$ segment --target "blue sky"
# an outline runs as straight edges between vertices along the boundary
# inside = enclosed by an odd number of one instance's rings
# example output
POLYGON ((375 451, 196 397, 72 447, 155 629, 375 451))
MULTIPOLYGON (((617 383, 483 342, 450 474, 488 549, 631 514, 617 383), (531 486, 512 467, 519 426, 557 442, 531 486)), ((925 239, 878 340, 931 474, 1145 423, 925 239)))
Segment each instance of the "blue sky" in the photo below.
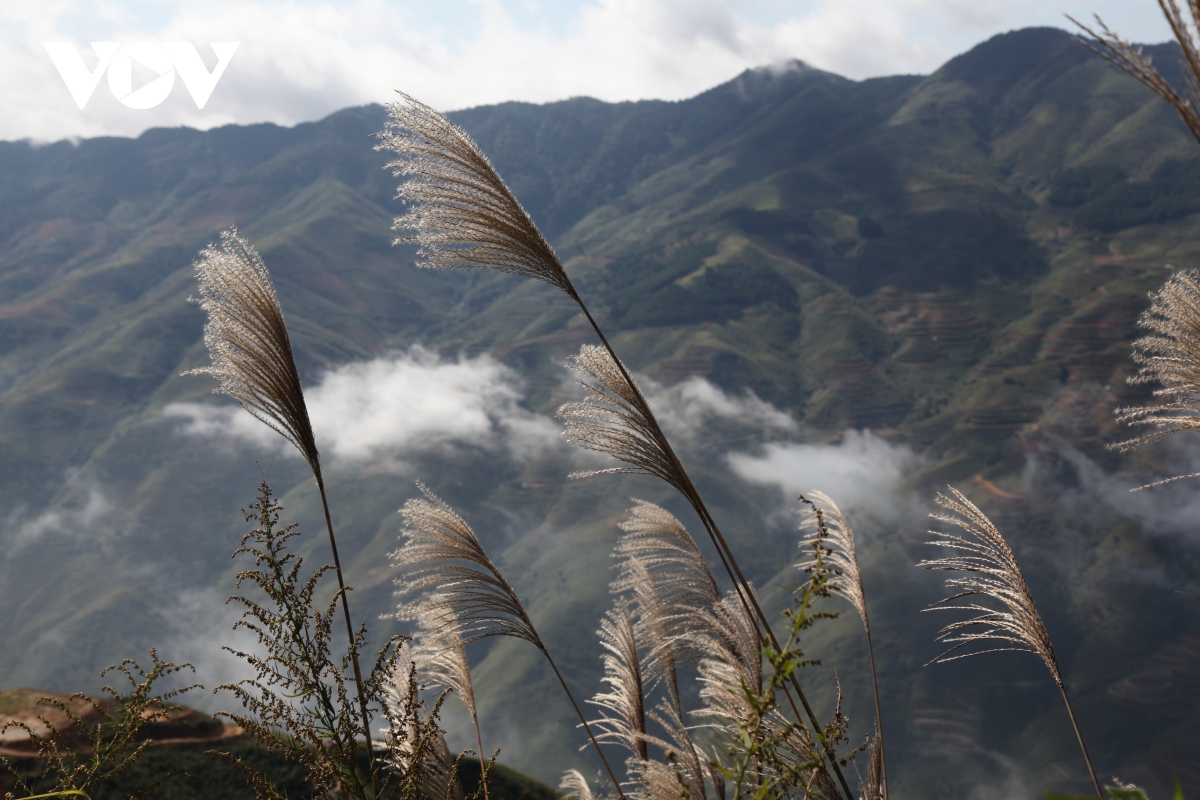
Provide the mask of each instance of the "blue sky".
MULTIPOLYGON (((1068 26, 1064 13, 1089 20, 1095 11, 1125 37, 1142 42, 1164 41, 1169 35, 1154 0, 497 0, 228 0, 115 2, 110 0, 45 0, 39 3, 0 3, 0 68, 7 79, 0 87, 0 139, 54 140, 67 137, 138 134, 150 127, 182 125, 204 128, 231 123, 275 122, 284 125, 318 118, 342 107, 386 100, 398 88, 445 110, 508 100, 545 102, 583 94, 611 101, 686 98, 727 80, 744 69, 792 58, 856 79, 896 73, 929 73, 950 57, 997 33, 1031 25, 1068 26), (90 42, 191 42, 210 70, 217 61, 209 41, 240 42, 204 109, 199 109, 178 80, 162 105, 145 110, 120 104, 103 78, 83 109, 77 107, 41 42, 73 42, 88 70, 99 62, 90 42)), ((133 61, 134 88, 154 77, 133 61)))

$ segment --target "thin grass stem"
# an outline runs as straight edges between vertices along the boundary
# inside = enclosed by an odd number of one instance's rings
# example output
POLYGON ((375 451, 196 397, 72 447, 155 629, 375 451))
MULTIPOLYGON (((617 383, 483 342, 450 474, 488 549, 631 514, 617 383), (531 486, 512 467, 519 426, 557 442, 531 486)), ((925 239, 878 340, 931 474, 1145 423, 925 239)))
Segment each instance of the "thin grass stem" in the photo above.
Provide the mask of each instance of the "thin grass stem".
POLYGON ((866 632, 874 698, 878 730, 880 757, 880 766, 883 788, 883 800, 888 800, 888 788, 886 758, 880 706, 880 697, 878 685, 871 633, 868 627, 866 632))
POLYGON ((368 770, 371 780, 373 795, 379 797, 378 781, 374 765, 373 749, 370 733, 370 719, 363 689, 363 683, 355 639, 344 581, 323 480, 318 473, 317 481, 328 531, 341 602, 348 634, 354 674, 363 724, 368 763, 368 770))
POLYGON ((1098 798, 1103 798, 1103 794, 1099 783, 1091 760, 1085 744, 1064 684, 1060 681, 1058 685, 1062 694, 1065 703, 1076 735, 1086 762, 1098 798))
POLYGON ((543 649, 543 653, 572 705, 594 748, 599 756, 617 791, 620 800, 625 800, 625 795, 622 789, 621 785, 602 750, 591 729, 566 682, 549 653, 543 649))

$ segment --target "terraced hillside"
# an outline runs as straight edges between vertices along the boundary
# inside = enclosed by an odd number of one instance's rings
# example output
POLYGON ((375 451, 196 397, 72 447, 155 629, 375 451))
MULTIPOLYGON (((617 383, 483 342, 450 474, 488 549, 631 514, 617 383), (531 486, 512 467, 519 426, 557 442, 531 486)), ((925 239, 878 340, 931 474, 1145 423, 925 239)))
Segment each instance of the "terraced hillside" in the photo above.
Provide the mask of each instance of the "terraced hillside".
MULTIPOLYGON (((879 658, 895 796, 1036 797, 1041 789, 1084 789, 1084 774, 1057 692, 1034 659, 1011 653, 928 668, 939 620, 917 612, 941 591, 935 577, 917 571, 932 494, 951 482, 980 503, 1012 541, 1050 629, 1099 769, 1165 791, 1173 771, 1200 792, 1200 683, 1194 651, 1200 610, 1175 588, 1197 591, 1196 491, 1188 482, 1130 496, 1126 490, 1153 477, 1191 469, 1195 445, 1161 446, 1124 460, 1111 452, 1113 407, 1146 401, 1148 389, 1126 385, 1136 318, 1168 270, 1197 262, 1200 150, 1170 110, 1056 29, 1031 29, 995 37, 929 75, 853 81, 795 64, 755 71, 685 102, 509 104, 455 112, 545 230, 619 351, 648 384, 688 465, 767 600, 781 608, 795 579, 794 491, 823 487, 848 507, 857 526, 879 658)), ((218 649, 232 620, 225 606, 244 506, 265 474, 305 531, 318 532, 320 508, 304 466, 182 371, 205 363, 199 310, 188 304, 194 253, 234 222, 260 248, 276 279, 310 397, 355 608, 388 634, 393 574, 384 555, 395 546, 398 509, 420 477, 470 519, 524 598, 545 640, 583 693, 598 689, 598 651, 592 636, 605 602, 610 547, 631 494, 684 511, 664 488, 644 478, 564 480, 583 461, 558 442, 554 408, 577 395, 561 365, 590 335, 573 305, 549 287, 500 275, 419 272, 407 247, 391 246, 394 182, 369 136, 383 127, 385 109, 366 106, 307 125, 151 131, 135 140, 0 144, 0 441, 0 494, 7 508, 0 568, 0 684, 87 690, 101 667, 155 645, 171 660, 193 659, 210 686, 235 673, 218 649)), ((533 651, 502 641, 475 652, 486 747, 503 747, 502 759, 550 783, 567 766, 589 763, 570 715, 533 651)), ((846 617, 814 631, 808 649, 823 662, 803 676, 828 713, 836 669, 859 737, 871 720, 861 634, 846 617)))

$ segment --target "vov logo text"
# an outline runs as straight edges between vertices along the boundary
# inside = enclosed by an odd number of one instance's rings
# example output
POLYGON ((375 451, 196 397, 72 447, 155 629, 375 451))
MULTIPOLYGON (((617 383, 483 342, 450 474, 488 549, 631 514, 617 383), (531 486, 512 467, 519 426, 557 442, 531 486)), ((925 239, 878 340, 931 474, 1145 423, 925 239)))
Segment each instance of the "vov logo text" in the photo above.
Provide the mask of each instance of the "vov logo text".
POLYGON ((193 44, 184 42, 164 42, 159 44, 136 42, 123 45, 118 42, 92 42, 91 47, 99 59, 97 66, 90 71, 73 44, 64 42, 42 42, 78 107, 83 109, 93 94, 102 76, 107 72, 109 89, 121 103, 132 109, 150 109, 162 103, 170 93, 177 73, 199 109, 203 109, 237 48, 239 42, 215 42, 209 43, 218 59, 213 70, 209 73, 193 44), (136 91, 131 87, 134 61, 158 75, 136 91))

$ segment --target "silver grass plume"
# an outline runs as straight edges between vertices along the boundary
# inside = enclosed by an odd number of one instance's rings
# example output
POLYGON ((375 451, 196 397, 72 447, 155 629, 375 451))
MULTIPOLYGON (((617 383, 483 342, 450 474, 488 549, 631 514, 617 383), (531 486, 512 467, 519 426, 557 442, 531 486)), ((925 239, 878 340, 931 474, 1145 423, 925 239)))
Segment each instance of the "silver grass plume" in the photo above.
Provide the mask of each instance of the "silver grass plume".
POLYGON ((623 532, 614 549, 614 556, 618 561, 618 576, 612 584, 613 591, 620 592, 635 588, 637 581, 628 571, 627 566, 635 561, 645 566, 658 587, 668 606, 681 611, 696 607, 707 607, 719 601, 721 596, 715 580, 694 540, 675 516, 655 504, 635 499, 635 505, 628 510, 629 517, 618 526, 623 532))
POLYGON ((419 627, 412 640, 412 659, 418 666, 424 685, 451 689, 465 704, 473 719, 476 718, 476 708, 472 682, 463 642, 458 630, 449 616, 436 613, 437 609, 419 605, 414 611, 419 627))
POLYGON ((646 739, 646 711, 640 660, 629 603, 619 598, 602 620, 598 634, 603 653, 604 676, 601 681, 608 685, 608 691, 598 693, 589 702, 602 710, 602 716, 592 722, 597 731, 596 740, 617 742, 629 750, 635 760, 643 762, 648 759, 646 739))
POLYGON ((920 561, 918 567, 964 574, 946 579, 946 584, 955 594, 933 604, 927 610, 954 610, 970 612, 976 616, 950 623, 940 631, 937 640, 952 646, 929 663, 941 663, 983 653, 1013 650, 1030 652, 1041 658, 1058 686, 1062 686, 1062 678, 1050 639, 1017 563, 1015 556, 999 532, 986 516, 959 491, 951 487, 949 496, 938 493, 936 503, 950 513, 932 513, 932 519, 960 528, 964 534, 930 531, 937 539, 927 543, 956 553, 946 558, 920 561), (973 596, 991 597, 1004 607, 1000 610, 975 603, 963 605, 946 605, 962 598, 973 596), (957 653, 960 649, 978 643, 995 644, 988 649, 957 653))
POLYGON ((577 769, 570 769, 564 773, 558 788, 562 791, 562 800, 597 800, 585 777, 577 769))
POLYGON ((1094 17, 1101 32, 1096 32, 1069 16, 1072 22, 1098 42, 1097 46, 1085 39, 1076 39, 1083 45, 1141 83, 1173 107, 1196 139, 1200 140, 1200 48, 1195 32, 1200 21, 1200 3, 1190 0, 1186 4, 1191 20, 1185 17, 1175 0, 1158 0, 1158 4, 1181 50, 1184 82, 1181 93, 1156 70, 1150 57, 1143 54, 1142 48, 1124 40, 1106 26, 1099 16, 1094 17))
MULTIPOLYGON (((1154 332, 1133 343, 1133 360, 1140 365, 1139 371, 1128 379, 1131 384, 1159 384, 1153 395, 1162 401, 1152 406, 1118 408, 1116 418, 1124 424, 1150 426, 1153 430, 1135 438, 1112 445, 1113 449, 1124 452, 1155 442, 1180 431, 1200 429, 1200 274, 1194 269, 1173 274, 1158 291, 1150 294, 1151 306, 1140 316, 1139 325, 1154 332)), ((1200 472, 1166 479, 1138 488, 1143 489, 1185 478, 1198 477, 1200 472)))
POLYGON ((731 592, 710 608, 695 612, 693 621, 681 635, 690 649, 704 655, 699 665, 700 696, 707 706, 696 713, 702 716, 718 716, 732 720, 745 719, 744 713, 747 709, 744 690, 760 692, 763 684, 763 670, 760 639, 752 621, 731 592))
POLYGON ((415 243, 419 249, 419 266, 434 268, 485 268, 543 280, 575 298, 576 293, 553 249, 480 149, 465 131, 432 108, 399 91, 400 101, 389 105, 390 118, 376 148, 394 151, 399 157, 387 165, 396 175, 408 178, 399 187, 397 197, 411 204, 407 213, 396 220, 392 230, 409 232, 395 241, 415 243))
POLYGON ((404 594, 415 595, 414 599, 400 605, 396 616, 413 620, 423 613, 447 620, 443 627, 455 630, 464 644, 494 636, 509 636, 530 642, 542 653, 568 697, 622 800, 624 796, 617 779, 566 682, 539 636, 515 592, 491 559, 466 521, 422 484, 418 484, 426 499, 410 499, 400 511, 405 522, 402 532, 406 543, 389 555, 403 576, 397 580, 404 594))
POLYGON ((637 765, 637 772, 640 789, 638 793, 639 800, 678 800, 683 797, 692 800, 707 800, 706 777, 708 773, 702 753, 695 746, 688 730, 675 706, 664 701, 649 715, 666 733, 666 737, 649 737, 650 742, 667 754, 668 763, 653 761, 644 761, 637 765))
MULTIPOLYGON (((481 776, 487 772, 480 728, 470 671, 464 645, 458 630, 446 616, 431 608, 419 606, 415 611, 418 624, 418 630, 412 641, 412 660, 419 665, 420 672, 427 685, 449 689, 457 695, 468 709, 476 733, 481 776)), ((482 781, 485 800, 490 796, 486 781, 482 781)))
POLYGON ((1046 666, 1063 697, 1099 797, 1103 796, 1072 709, 1049 636, 1013 553, 1000 533, 982 511, 956 489, 949 487, 950 497, 939 493, 935 502, 949 513, 931 514, 934 520, 959 528, 963 533, 929 531, 937 538, 927 544, 950 550, 954 555, 939 559, 920 561, 918 566, 933 570, 961 573, 962 577, 948 577, 945 585, 955 593, 924 610, 953 610, 970 612, 974 616, 951 623, 941 629, 936 640, 952 646, 928 663, 942 663, 985 653, 1005 651, 1024 651, 1037 655, 1046 666), (1004 607, 1000 610, 976 603, 948 605, 963 597, 989 597, 1004 607), (954 655, 959 649, 979 643, 995 646, 954 655))
POLYGON ((863 624, 867 639, 875 705, 877 731, 873 744, 880 762, 880 782, 882 786, 882 800, 887 800, 888 793, 882 735, 881 708, 871 632, 860 569, 858 564, 853 530, 835 502, 823 492, 813 490, 808 497, 800 496, 802 502, 800 530, 812 529, 811 535, 801 541, 800 546, 814 555, 796 566, 807 572, 817 566, 816 550, 821 549, 822 559, 832 570, 826 585, 830 592, 848 601, 856 610, 863 624))
POLYGON ((645 474, 660 478, 690 499, 690 486, 675 460, 670 454, 660 429, 642 394, 606 348, 584 344, 577 355, 571 358, 568 366, 584 376, 578 382, 588 391, 585 400, 562 405, 556 415, 565 421, 564 437, 574 446, 607 454, 629 466, 570 474, 571 479, 618 473, 645 474))
POLYGON ((528 641, 545 654, 545 648, 515 592, 484 550, 473 530, 457 513, 422 484, 417 484, 427 499, 411 499, 402 507, 404 544, 389 556, 403 576, 397 580, 404 592, 417 598, 400 606, 397 614, 402 618, 419 619, 423 616, 442 621, 441 629, 456 632, 463 644, 493 636, 510 636, 528 641))
POLYGON ((200 296, 197 301, 208 317, 204 329, 204 339, 212 364, 182 373, 211 375, 218 380, 217 392, 233 397, 250 413, 294 445, 316 474, 320 474, 319 458, 282 310, 268 272, 260 256, 249 242, 238 234, 235 227, 222 232, 220 249, 210 243, 195 264, 200 296))
MULTIPOLYGON (((804 506, 799 512, 801 517, 800 526, 801 532, 811 528, 813 533, 799 543, 806 551, 822 544, 827 548, 823 559, 833 569, 826 586, 832 594, 842 597, 854 607, 868 633, 870 628, 861 576, 857 560, 853 530, 834 501, 821 491, 810 492, 813 504, 804 506)), ((796 565, 801 570, 810 570, 816 563, 815 556, 796 565)))
POLYGON ((455 768, 455 757, 451 752, 440 729, 422 724, 422 705, 410 691, 416 687, 407 680, 413 675, 414 663, 406 654, 400 658, 385 691, 383 702, 383 712, 388 725, 384 739, 394 745, 388 749, 388 759, 394 768, 404 772, 411 768, 413 751, 422 751, 421 796, 430 800, 465 800, 465 796, 455 768), (420 741, 422 734, 422 728, 426 728, 424 741, 420 741), (401 674, 407 679, 402 682, 396 679, 401 674))
POLYGON ((698 547, 684 526, 671 514, 657 505, 636 499, 635 504, 629 511, 629 518, 619 525, 623 532, 614 549, 618 572, 609 589, 616 594, 631 594, 635 603, 637 639, 649 645, 643 671, 651 685, 664 679, 681 715, 682 711, 675 671, 679 661, 698 661, 704 654, 688 647, 688 638, 682 634, 697 620, 696 613, 710 609, 722 599, 720 591, 698 547))
POLYGON ((378 796, 378 783, 373 764, 369 711, 361 689, 363 682, 353 626, 316 444, 280 303, 265 264, 253 246, 232 227, 221 233, 221 248, 209 244, 195 265, 200 294, 199 305, 208 314, 203 336, 212 364, 182 374, 210 374, 218 380, 217 392, 232 396, 252 415, 284 437, 296 447, 312 470, 322 501, 349 643, 367 751, 368 766, 374 791, 378 796))

